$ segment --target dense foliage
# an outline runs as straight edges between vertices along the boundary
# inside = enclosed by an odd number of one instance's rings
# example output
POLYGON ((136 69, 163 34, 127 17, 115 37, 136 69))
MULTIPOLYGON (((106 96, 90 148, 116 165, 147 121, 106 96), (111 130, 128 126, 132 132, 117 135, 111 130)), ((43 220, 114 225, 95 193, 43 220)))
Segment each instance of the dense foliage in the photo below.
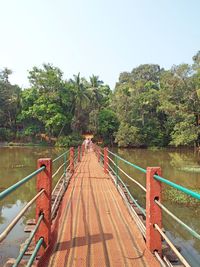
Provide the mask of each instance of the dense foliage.
POLYGON ((34 142, 43 141, 63 145, 78 144, 82 133, 94 133, 96 140, 102 140, 107 144, 117 143, 120 147, 125 147, 181 145, 194 145, 199 146, 200 140, 200 51, 193 58, 193 65, 183 64, 173 67, 169 70, 165 70, 154 64, 141 65, 130 72, 124 72, 120 74, 119 79, 113 92, 97 76, 93 75, 87 80, 79 74, 68 80, 64 80, 62 70, 49 64, 44 64, 42 68, 34 67, 29 73, 30 88, 22 89, 16 85, 12 85, 9 81, 9 77, 12 73, 7 67, 0 72, 0 141, 17 141, 34 142))

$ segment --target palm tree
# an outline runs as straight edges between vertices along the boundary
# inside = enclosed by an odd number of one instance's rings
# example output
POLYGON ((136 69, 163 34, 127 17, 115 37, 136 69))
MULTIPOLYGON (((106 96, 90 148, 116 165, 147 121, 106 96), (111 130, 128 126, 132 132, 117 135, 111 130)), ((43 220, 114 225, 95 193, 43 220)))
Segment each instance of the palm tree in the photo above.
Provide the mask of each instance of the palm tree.
POLYGON ((100 91, 101 87, 102 83, 103 85, 103 81, 99 80, 99 76, 92 75, 89 79, 90 79, 90 82, 88 90, 90 94, 90 98, 94 107, 94 109, 100 110, 99 109, 100 107, 100 103, 103 96, 101 90, 100 91))
POLYGON ((83 123, 83 121, 81 121, 82 116, 83 118, 84 112, 87 108, 90 100, 88 96, 87 91, 86 81, 82 78, 80 77, 80 73, 77 74, 79 75, 74 75, 74 79, 69 81, 73 84, 72 85, 74 92, 74 111, 73 128, 77 130, 82 130, 81 127, 83 123))

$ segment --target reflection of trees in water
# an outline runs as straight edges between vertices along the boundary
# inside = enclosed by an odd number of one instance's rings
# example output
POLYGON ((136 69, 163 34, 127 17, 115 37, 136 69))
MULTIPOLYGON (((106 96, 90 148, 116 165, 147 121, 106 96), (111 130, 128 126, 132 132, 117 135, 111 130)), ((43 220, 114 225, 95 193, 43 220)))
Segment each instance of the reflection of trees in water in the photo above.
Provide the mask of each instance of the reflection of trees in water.
MULTIPOLYGON (((55 148, 49 148, 33 147, 35 148, 27 147, 11 147, 7 148, 3 147, 4 148, 0 148, 1 151, 0 156, 0 175, 1 191, 9 187, 28 175, 36 169, 37 163, 37 159, 41 157, 50 157, 54 158, 63 152, 63 149, 55 148)), ((0 218, 0 224, 3 224, 5 220, 2 216, 2 209, 5 208, 12 209, 13 205, 19 200, 23 206, 36 195, 36 175, 28 182, 24 184, 19 188, 6 197, 1 201, 0 218)), ((32 216, 32 218, 36 216, 33 210, 30 212, 26 213, 23 219, 24 222, 32 216)), ((56 182, 56 178, 54 182, 56 182)))

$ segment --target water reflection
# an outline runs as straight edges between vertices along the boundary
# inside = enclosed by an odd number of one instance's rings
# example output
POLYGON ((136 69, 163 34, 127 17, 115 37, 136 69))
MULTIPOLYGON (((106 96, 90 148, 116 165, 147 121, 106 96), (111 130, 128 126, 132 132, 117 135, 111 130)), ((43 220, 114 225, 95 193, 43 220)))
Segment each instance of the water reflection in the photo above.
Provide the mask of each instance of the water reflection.
MULTIPOLYGON (((39 158, 50 157, 54 158, 65 150, 56 148, 22 147, 0 147, 0 191, 2 191, 23 178, 32 172, 37 168, 37 159, 39 158)), ((2 232, 9 223, 25 205, 29 200, 35 196, 36 190, 36 176, 28 182, 8 196, 1 201, 0 212, 0 232, 2 232)), ((5 240, 1 243, 0 250, 0 266, 3 266, 7 258, 12 257, 16 257, 19 252, 20 244, 26 239, 27 235, 23 230, 27 220, 35 217, 35 210, 33 206, 23 217, 12 231, 5 240)), ((52 168, 55 169, 59 164, 59 162, 52 168)), ((54 185, 56 183, 56 179, 53 182, 54 185)))
MULTIPOLYGON (((191 150, 178 150, 170 149, 153 151, 141 149, 119 149, 115 150, 119 155, 129 161, 146 169, 147 166, 160 166, 162 169, 162 176, 174 182, 194 190, 196 189, 200 189, 200 159, 199 154, 195 153, 191 150), (193 171, 194 167, 196 171, 193 171)), ((181 226, 163 212, 163 224, 169 236, 174 240, 175 244, 181 247, 182 253, 189 261, 191 266, 200 267, 200 241, 194 237, 181 226)), ((182 204, 179 204, 163 199, 164 204, 174 213, 188 225, 199 233, 200 233, 200 226, 199 222, 200 214, 200 205, 193 207, 188 207, 182 204)), ((145 206, 145 194, 141 189, 122 174, 120 175, 129 187, 130 190, 133 195, 144 208, 145 206)), ((127 173, 146 187, 146 179, 144 174, 125 163, 119 161, 119 166, 123 168, 127 173)), ((163 185, 163 192, 169 188, 167 185, 163 185)))

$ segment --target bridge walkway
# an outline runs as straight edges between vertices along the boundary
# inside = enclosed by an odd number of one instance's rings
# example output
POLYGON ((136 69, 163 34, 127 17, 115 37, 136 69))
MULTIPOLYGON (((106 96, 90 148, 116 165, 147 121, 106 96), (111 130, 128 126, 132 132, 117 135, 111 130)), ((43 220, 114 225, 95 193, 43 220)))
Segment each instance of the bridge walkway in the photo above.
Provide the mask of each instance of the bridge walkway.
POLYGON ((81 162, 76 169, 63 200, 61 215, 59 223, 58 238, 48 262, 48 266, 63 267, 61 266, 71 267, 77 266, 98 267, 111 266, 115 267, 132 266, 142 267, 147 266, 152 266, 156 267, 160 265, 151 253, 147 249, 142 236, 130 215, 122 198, 115 187, 109 175, 104 174, 103 169, 98 162, 94 152, 88 152, 83 158, 81 162))

